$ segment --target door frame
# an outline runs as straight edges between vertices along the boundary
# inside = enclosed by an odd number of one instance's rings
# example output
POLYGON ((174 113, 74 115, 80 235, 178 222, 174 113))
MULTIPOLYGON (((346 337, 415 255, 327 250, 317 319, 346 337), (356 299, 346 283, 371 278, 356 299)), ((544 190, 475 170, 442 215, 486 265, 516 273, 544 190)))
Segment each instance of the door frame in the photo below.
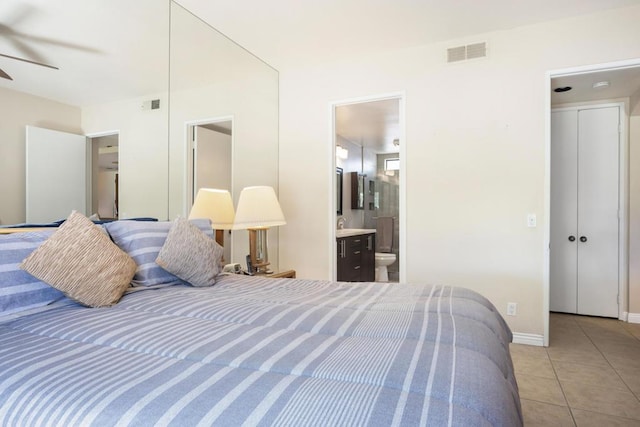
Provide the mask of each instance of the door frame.
MULTIPOLYGON (((544 182, 544 202, 545 226, 543 244, 543 325, 544 329, 543 346, 549 346, 549 306, 550 284, 550 191, 551 187, 550 172, 551 150, 551 79, 558 77, 583 74, 616 69, 636 67, 640 66, 640 58, 635 59, 553 70, 545 72, 545 173, 544 182)), ((627 120, 627 108, 623 105, 624 110, 621 116, 621 126, 624 122, 621 134, 620 150, 619 213, 619 294, 618 319, 627 321, 628 297, 628 267, 629 195, 629 167, 628 163, 629 139, 627 120)))
MULTIPOLYGON (((117 135, 118 137, 118 162, 120 159, 120 151, 119 147, 120 141, 120 130, 106 130, 108 131, 93 132, 85 135, 87 142, 87 180, 88 184, 87 193, 87 211, 92 213, 93 197, 93 169, 95 165, 93 163, 93 145, 92 143, 94 138, 117 135)), ((119 179, 116 188, 116 199, 119 194, 119 179)), ((121 209, 118 202, 118 215, 120 215, 121 209)), ((118 163, 118 174, 120 174, 120 167, 118 163)))
POLYGON ((193 169, 193 141, 190 135, 190 128, 192 127, 223 122, 231 121, 231 183, 231 187, 230 192, 233 200, 234 194, 234 167, 233 169, 235 154, 235 119, 234 115, 227 115, 225 116, 218 116, 213 118, 209 118, 186 121, 184 127, 186 146, 185 160, 186 158, 185 173, 185 180, 186 188, 183 203, 184 209, 183 211, 185 216, 188 216, 193 200, 193 177, 195 172, 193 169))
MULTIPOLYGON (((235 115, 226 115, 209 118, 186 121, 184 125, 185 145, 186 149, 185 158, 186 164, 184 170, 186 187, 183 200, 183 216, 188 217, 190 211, 194 200, 193 190, 194 178, 196 172, 193 167, 194 161, 194 150, 193 139, 190 134, 190 129, 193 127, 230 121, 231 123, 231 154, 230 158, 231 166, 231 174, 230 187, 229 191, 233 202, 234 198, 234 188, 235 182, 234 178, 235 140, 235 115)), ((231 230, 224 230, 228 235, 228 240, 229 246, 224 251, 228 251, 229 257, 226 262, 230 262, 233 256, 234 242, 236 235, 231 233, 231 230)))
MULTIPOLYGON (((551 113, 558 111, 577 111, 589 109, 595 109, 615 107, 619 108, 618 173, 618 285, 617 289, 618 293, 618 319, 627 321, 624 315, 623 305, 627 303, 627 299, 626 292, 628 280, 628 228, 626 224, 629 198, 628 189, 628 162, 629 138, 627 114, 629 109, 627 103, 622 101, 618 102, 610 102, 594 101, 590 102, 571 104, 567 104, 551 109, 551 113)), ((551 222, 551 216, 549 216, 549 226, 551 222)))
POLYGON ((400 180, 399 191, 399 260, 399 283, 405 283, 407 278, 406 272, 407 268, 406 263, 406 234, 407 202, 406 195, 407 181, 406 160, 407 156, 405 108, 406 92, 402 91, 358 97, 329 102, 329 148, 328 152, 330 168, 328 168, 330 186, 328 206, 330 206, 328 223, 330 228, 328 245, 330 254, 329 275, 335 282, 337 278, 337 256, 336 233, 337 226, 336 221, 337 202, 335 193, 336 183, 336 133, 335 112, 337 107, 341 106, 393 99, 397 99, 399 103, 399 123, 400 133, 399 137, 401 142, 399 146, 400 166, 399 176, 400 180))

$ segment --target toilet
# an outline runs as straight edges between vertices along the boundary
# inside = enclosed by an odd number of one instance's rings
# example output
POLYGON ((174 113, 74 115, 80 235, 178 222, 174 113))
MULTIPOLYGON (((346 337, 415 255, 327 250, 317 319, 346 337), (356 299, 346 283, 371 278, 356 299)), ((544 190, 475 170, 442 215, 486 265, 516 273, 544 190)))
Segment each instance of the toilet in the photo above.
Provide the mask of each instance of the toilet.
POLYGON ((389 282, 388 271, 388 266, 392 264, 396 261, 396 255, 393 253, 389 253, 375 252, 375 282, 389 282))
POLYGON ((388 270, 388 266, 392 264, 396 261, 396 254, 392 253, 393 236, 394 218, 390 217, 378 217, 376 224, 376 241, 375 264, 375 282, 389 282, 388 270))

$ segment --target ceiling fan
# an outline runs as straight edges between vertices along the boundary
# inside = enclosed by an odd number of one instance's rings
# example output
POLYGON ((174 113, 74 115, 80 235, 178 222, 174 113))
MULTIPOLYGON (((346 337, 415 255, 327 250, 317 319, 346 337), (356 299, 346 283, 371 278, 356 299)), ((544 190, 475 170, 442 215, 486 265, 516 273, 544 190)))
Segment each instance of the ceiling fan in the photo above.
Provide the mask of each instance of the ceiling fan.
MULTIPOLYGON (((39 62, 26 59, 13 56, 0 53, 0 57, 3 57, 20 61, 53 69, 58 70, 59 70, 59 68, 51 65, 39 62)), ((10 80, 13 80, 13 78, 3 70, 0 67, 0 77, 3 78, 10 80)))
MULTIPOLYGON (((35 9, 31 6, 21 4, 15 9, 13 18, 4 23, 0 22, 0 38, 6 38, 13 46, 27 57, 32 59, 0 53, 0 57, 7 58, 57 70, 60 68, 47 64, 40 54, 34 49, 20 39, 42 42, 52 44, 59 44, 55 40, 39 37, 35 37, 25 33, 14 30, 12 27, 32 14, 35 9)), ((0 68, 0 78, 14 80, 9 74, 0 68)))

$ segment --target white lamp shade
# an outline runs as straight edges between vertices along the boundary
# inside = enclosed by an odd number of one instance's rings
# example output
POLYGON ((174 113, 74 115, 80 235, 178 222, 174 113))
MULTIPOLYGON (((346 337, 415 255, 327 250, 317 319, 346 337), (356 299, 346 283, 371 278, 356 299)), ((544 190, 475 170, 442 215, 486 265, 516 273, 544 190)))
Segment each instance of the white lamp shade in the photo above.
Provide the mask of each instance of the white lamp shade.
POLYGON ((189 219, 202 218, 210 219, 212 224, 212 228, 218 230, 227 230, 233 228, 235 214, 234 213, 233 203, 229 191, 216 189, 202 188, 199 189, 189 215, 189 219))
POLYGON ((273 188, 268 186, 253 186, 251 187, 245 187, 240 194, 235 218, 234 229, 261 228, 265 228, 287 224, 273 188))

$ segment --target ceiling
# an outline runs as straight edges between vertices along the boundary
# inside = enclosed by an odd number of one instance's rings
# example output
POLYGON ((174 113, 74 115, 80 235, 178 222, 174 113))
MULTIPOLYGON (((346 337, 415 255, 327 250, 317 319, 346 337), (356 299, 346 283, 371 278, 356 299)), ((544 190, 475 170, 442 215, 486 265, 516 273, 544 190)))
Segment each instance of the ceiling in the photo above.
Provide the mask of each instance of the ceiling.
POLYGON ((630 97, 640 91, 640 67, 628 67, 617 69, 553 78, 551 84, 551 101, 552 105, 581 102, 603 100, 607 100, 630 97), (557 93, 553 89, 571 87, 571 90, 565 92, 557 93), (595 83, 606 82, 610 85, 599 87, 593 87, 595 83))
POLYGON ((306 64, 328 61, 380 51, 416 46, 488 32, 597 12, 603 10, 640 4, 640 0, 547 0, 525 1, 503 0, 392 0, 244 0, 177 0, 185 7, 274 67, 281 70, 306 64))
POLYGON ((119 162, 118 154, 119 144, 119 134, 114 134, 110 135, 92 138, 93 141, 97 143, 98 147, 98 164, 100 170, 108 170, 117 171, 119 162))
MULTIPOLYGON (((508 0, 458 0, 454 1, 436 0, 273 0, 269 1, 247 0, 177 0, 185 7, 271 65, 280 70, 380 51, 414 46, 534 23, 640 4, 640 0, 542 0, 527 2, 508 0)), ((60 67, 55 70, 0 57, 0 68, 14 77, 14 81, 0 79, 0 86, 38 95, 68 104, 82 106, 136 97, 166 90, 168 78, 168 2, 152 0, 1 0, 0 5, 0 53, 38 61, 60 67)))
POLYGON ((335 121, 336 133, 349 141, 366 148, 376 153, 387 153, 398 152, 398 147, 394 145, 393 141, 400 138, 400 132, 399 99, 382 100, 338 106, 335 110, 335 121))
POLYGON ((0 79, 0 86, 40 96, 71 105, 82 106, 133 98, 167 90, 168 37, 169 7, 156 0, 45 0, 1 0, 0 5, 0 53, 45 63, 60 68, 56 70, 1 57, 0 68, 13 77, 14 81, 0 79))

